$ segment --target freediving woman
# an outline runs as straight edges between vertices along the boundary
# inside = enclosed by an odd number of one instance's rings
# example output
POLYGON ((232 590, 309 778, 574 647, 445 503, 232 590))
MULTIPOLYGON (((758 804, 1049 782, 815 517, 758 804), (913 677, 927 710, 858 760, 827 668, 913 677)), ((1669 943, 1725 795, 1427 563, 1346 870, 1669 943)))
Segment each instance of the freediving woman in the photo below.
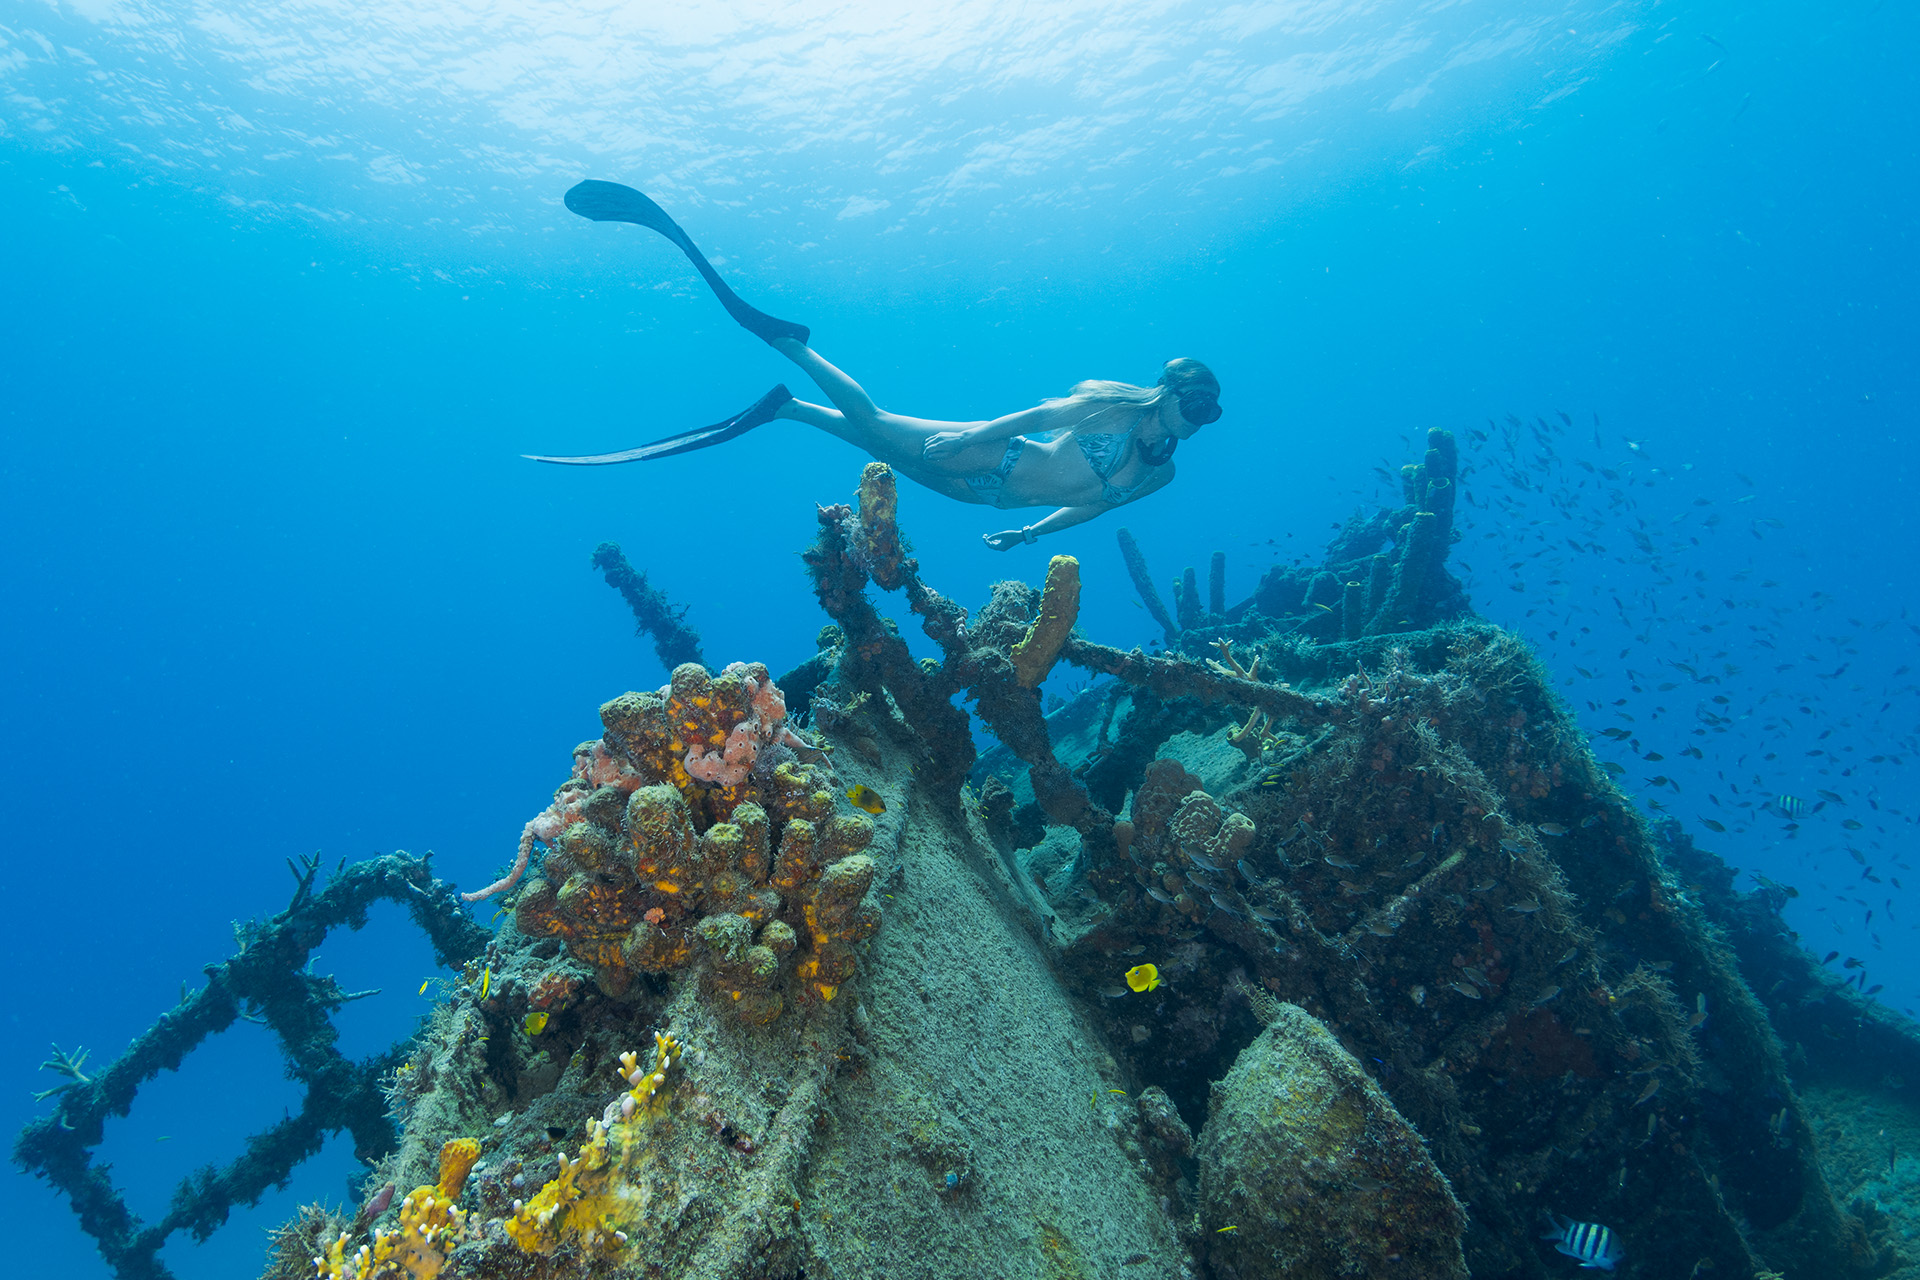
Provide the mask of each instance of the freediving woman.
POLYGON ((620 184, 588 180, 565 193, 567 208, 592 220, 629 222, 658 231, 683 251, 736 321, 799 366, 831 403, 831 408, 800 401, 779 385, 746 410, 725 421, 615 453, 572 457, 526 455, 537 461, 573 465, 605 465, 667 457, 717 445, 777 418, 801 422, 837 436, 926 487, 956 499, 1000 508, 1055 507, 1031 525, 982 535, 998 551, 1079 524, 1159 490, 1174 478, 1172 456, 1178 443, 1221 416, 1218 381, 1204 363, 1186 357, 1169 360, 1153 388, 1111 381, 1080 381, 1067 395, 987 421, 953 422, 902 416, 879 408, 857 382, 809 348, 807 327, 768 316, 744 302, 729 288, 678 224, 645 194, 620 184))

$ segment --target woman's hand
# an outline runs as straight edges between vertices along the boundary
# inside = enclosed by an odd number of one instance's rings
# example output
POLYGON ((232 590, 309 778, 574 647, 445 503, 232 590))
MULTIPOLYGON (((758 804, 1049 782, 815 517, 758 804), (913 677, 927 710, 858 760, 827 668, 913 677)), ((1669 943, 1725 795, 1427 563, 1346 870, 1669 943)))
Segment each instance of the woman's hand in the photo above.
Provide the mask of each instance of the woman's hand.
POLYGON ((992 550, 1003 551, 1024 542, 1024 531, 1016 529, 997 532, 983 535, 983 540, 992 550))
POLYGON ((939 459, 952 457, 966 447, 969 442, 967 431, 963 430, 935 431, 928 436, 923 445, 923 455, 929 459, 939 459))

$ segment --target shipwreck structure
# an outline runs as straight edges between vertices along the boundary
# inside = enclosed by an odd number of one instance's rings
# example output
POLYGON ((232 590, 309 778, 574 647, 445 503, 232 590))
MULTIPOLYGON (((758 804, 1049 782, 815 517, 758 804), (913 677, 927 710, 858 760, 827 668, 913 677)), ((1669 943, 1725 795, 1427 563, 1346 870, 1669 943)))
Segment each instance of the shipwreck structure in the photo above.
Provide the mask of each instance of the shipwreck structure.
MULTIPOLYGON (((665 688, 614 697, 495 886, 511 909, 496 934, 481 934, 420 864, 361 864, 300 897, 210 983, 199 1028, 252 997, 290 1026, 350 994, 243 979, 268 950, 280 975, 312 931, 346 919, 374 884, 409 903, 448 961, 482 965, 490 980, 456 988, 412 1044, 356 1070, 315 1071, 309 1127, 348 1124, 376 1166, 357 1211, 312 1207, 282 1229, 266 1274, 278 1277, 941 1278, 979 1271, 1011 1277, 1547 1277, 1571 1265, 1537 1237, 1548 1212, 1610 1226, 1637 1277, 1871 1278, 1904 1265, 1881 1218, 1834 1195, 1801 1086, 1867 1088, 1848 1042, 1902 1063, 1915 1057, 1913 1030, 1825 979, 1780 927, 1776 899, 1739 892, 1719 860, 1647 821, 1613 785, 1527 647, 1474 616, 1445 565, 1460 469, 1450 435, 1404 472, 1403 505, 1350 522, 1319 567, 1271 570, 1244 602, 1227 603, 1223 557, 1161 602, 1131 536, 1120 547, 1168 643, 1161 654, 1107 647, 1078 632, 1078 562, 1055 556, 1042 587, 1005 581, 972 613, 924 582, 898 523, 892 473, 868 466, 854 503, 824 507, 806 564, 827 619, 816 656, 789 673, 680 664, 665 688), (899 591, 942 656, 919 662, 873 601, 899 591), (1064 661, 1097 680, 1049 716, 1039 686, 1064 661), (366 1117, 374 1070, 393 1125, 366 1117), (1001 744, 978 753, 968 707, 1001 744)), ((54 1094, 54 1113, 23 1133, 15 1157, 65 1189, 121 1276, 154 1277, 153 1231, 211 1227, 264 1182, 235 1174, 183 1193, 161 1228, 131 1224, 84 1162, 105 1111, 130 1106, 138 1080, 179 1061, 172 1013, 103 1077, 54 1094)), ((607 557, 609 580, 632 598, 644 583, 607 557)))

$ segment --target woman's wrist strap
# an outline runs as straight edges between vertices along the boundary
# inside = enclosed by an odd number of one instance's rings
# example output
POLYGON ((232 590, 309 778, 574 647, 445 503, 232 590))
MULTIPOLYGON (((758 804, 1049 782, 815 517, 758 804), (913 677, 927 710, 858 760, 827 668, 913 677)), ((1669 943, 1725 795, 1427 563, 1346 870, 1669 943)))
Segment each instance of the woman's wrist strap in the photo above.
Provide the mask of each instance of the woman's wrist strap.
POLYGON ((1021 533, 1022 541, 1027 544, 1032 544, 1036 542, 1037 538, 1033 531, 1033 526, 1022 526, 1021 533))

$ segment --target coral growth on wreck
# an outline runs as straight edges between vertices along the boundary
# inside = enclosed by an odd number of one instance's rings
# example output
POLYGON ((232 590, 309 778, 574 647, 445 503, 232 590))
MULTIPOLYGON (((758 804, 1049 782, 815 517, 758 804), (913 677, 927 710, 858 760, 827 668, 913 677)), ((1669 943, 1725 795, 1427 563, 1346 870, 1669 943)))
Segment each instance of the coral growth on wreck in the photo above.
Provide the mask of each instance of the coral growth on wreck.
POLYGON ((517 897, 514 919, 526 937, 563 939, 570 954, 592 968, 603 991, 620 996, 638 974, 666 974, 706 957, 706 978, 717 997, 749 1023, 770 1022, 792 1003, 830 1001, 853 968, 853 946, 877 927, 877 911, 862 905, 875 868, 861 853, 871 839, 872 824, 863 814, 835 814, 835 793, 822 785, 819 768, 794 754, 808 747, 786 727, 784 702, 763 666, 735 664, 715 678, 689 663, 660 692, 628 694, 600 708, 606 736, 575 749, 576 768, 529 830, 547 849, 542 866, 517 897))

